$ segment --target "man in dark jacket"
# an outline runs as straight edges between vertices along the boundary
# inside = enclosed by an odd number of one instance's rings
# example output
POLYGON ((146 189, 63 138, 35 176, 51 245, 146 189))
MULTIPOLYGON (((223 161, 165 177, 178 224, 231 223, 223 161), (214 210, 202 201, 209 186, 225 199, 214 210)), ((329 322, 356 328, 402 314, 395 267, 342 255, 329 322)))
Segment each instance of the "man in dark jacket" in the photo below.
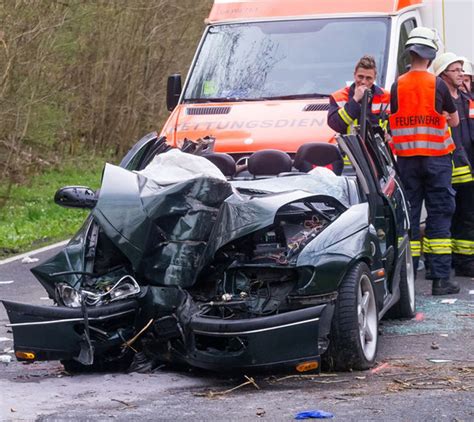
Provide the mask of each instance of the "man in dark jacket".
POLYGON ((389 92, 375 85, 375 82, 377 73, 375 59, 371 56, 365 55, 356 63, 354 74, 354 83, 349 87, 342 88, 334 93, 330 96, 330 104, 328 114, 328 125, 337 132, 345 134, 350 132, 352 126, 359 124, 361 109, 361 101, 366 90, 370 89, 372 92, 372 99, 370 105, 369 119, 373 125, 379 124, 383 126, 389 112, 390 102, 390 96, 389 92))
POLYGON ((456 143, 456 150, 453 156, 454 160, 453 185, 456 189, 456 210, 453 216, 451 229, 453 260, 456 276, 474 277, 474 184, 471 169, 474 164, 474 115, 470 114, 470 108, 472 101, 470 94, 462 91, 464 79, 463 58, 457 56, 453 53, 448 52, 441 55, 434 61, 433 66, 435 74, 443 79, 447 86, 459 114, 460 125, 452 129, 452 136, 456 143))

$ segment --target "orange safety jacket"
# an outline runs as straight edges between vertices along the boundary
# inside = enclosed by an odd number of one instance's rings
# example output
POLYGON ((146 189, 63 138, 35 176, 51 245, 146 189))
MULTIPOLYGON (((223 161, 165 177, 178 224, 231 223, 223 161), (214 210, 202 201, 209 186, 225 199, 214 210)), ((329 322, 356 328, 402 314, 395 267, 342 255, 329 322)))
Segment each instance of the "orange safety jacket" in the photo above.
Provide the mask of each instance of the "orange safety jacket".
POLYGON ((446 118, 435 110, 436 76, 426 71, 411 71, 399 77, 397 90, 398 96, 398 111, 390 116, 390 125, 393 141, 397 155, 402 157, 419 156, 440 156, 448 154, 456 148, 449 131, 446 118))
MULTIPOLYGON (((390 93, 386 90, 380 87, 376 87, 375 92, 372 99, 372 105, 371 110, 372 114, 379 114, 383 111, 390 114, 390 93)), ((346 87, 331 94, 334 99, 339 107, 344 107, 350 98, 350 87, 346 87)))
POLYGON ((474 100, 471 99, 469 102, 469 117, 470 119, 474 119, 474 100))

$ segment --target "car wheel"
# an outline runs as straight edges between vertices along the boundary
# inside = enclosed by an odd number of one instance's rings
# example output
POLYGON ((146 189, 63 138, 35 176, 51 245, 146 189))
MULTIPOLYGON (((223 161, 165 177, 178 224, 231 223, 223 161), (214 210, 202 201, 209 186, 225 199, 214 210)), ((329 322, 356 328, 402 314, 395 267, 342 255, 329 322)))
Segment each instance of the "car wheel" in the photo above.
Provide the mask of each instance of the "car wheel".
POLYGON ((374 365, 378 344, 378 315, 376 301, 369 267, 365 263, 360 262, 349 270, 342 282, 339 290, 332 324, 329 356, 330 366, 336 370, 368 369, 374 365))
POLYGON ((390 318, 406 318, 410 319, 414 317, 416 312, 415 291, 415 274, 410 246, 408 246, 405 251, 403 260, 401 264, 400 277, 400 283, 399 287, 400 291, 400 299, 387 313, 390 318))

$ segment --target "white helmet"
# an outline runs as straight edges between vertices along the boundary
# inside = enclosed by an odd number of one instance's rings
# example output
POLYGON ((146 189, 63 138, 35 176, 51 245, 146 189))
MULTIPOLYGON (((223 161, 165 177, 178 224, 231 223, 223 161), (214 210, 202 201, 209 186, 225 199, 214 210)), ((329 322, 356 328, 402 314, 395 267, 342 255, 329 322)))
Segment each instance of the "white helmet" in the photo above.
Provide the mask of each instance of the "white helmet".
POLYGON ((438 49, 437 43, 436 42, 437 36, 436 32, 432 29, 425 27, 417 27, 412 30, 409 35, 408 39, 405 44, 406 50, 411 51, 415 53, 421 57, 425 59, 432 60, 436 57, 436 53, 438 49))
POLYGON ((463 66, 464 62, 464 58, 457 55, 451 52, 447 52, 442 54, 436 58, 433 63, 433 69, 436 76, 438 76, 446 70, 450 65, 459 61, 463 66))
POLYGON ((474 76, 474 71, 472 62, 468 60, 468 59, 464 57, 460 57, 463 61, 463 71, 465 75, 474 76))

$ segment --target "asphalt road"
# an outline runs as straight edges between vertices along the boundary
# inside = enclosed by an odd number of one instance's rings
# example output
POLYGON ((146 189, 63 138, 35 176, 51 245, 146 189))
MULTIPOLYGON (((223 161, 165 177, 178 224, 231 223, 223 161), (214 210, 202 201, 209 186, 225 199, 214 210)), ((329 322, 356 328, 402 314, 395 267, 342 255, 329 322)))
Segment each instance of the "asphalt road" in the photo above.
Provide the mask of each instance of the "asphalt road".
MULTIPOLYGON (((353 421, 474 421, 474 293, 474 279, 458 278, 462 286, 461 294, 445 297, 430 297, 430 286, 420 273, 417 282, 417 317, 410 321, 382 321, 377 367, 369 371, 345 373, 324 373, 319 376, 286 374, 261 374, 252 378, 254 385, 243 376, 230 378, 196 370, 178 370, 164 367, 150 374, 98 374, 69 376, 58 362, 43 362, 24 364, 12 360, 10 364, 0 363, 0 420, 80 421, 115 420, 172 420, 197 421, 222 420, 243 421, 261 419, 276 421, 291 421, 297 412, 318 409, 333 413, 336 420, 353 421), (441 303, 448 298, 457 300, 453 303, 441 303)), ((50 304, 44 291, 28 271, 35 263, 28 264, 17 261, 0 265, 0 298, 38 304, 50 304)), ((5 326, 7 319, 4 309, 0 306, 0 355, 12 356, 12 335, 5 326)), ((52 255, 55 250, 33 256, 42 260, 52 255)))

